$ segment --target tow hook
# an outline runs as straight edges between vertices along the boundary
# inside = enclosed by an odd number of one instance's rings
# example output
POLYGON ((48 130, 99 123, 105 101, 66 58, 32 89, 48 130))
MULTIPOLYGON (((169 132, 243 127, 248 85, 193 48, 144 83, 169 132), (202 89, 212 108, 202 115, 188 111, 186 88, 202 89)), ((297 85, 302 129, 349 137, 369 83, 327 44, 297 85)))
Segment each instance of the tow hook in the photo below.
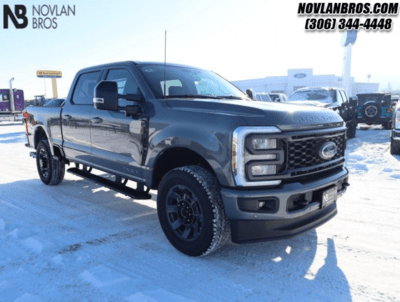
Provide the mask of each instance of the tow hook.
POLYGON ((36 152, 30 152, 29 156, 30 154, 30 157, 35 158, 36 158, 36 152))

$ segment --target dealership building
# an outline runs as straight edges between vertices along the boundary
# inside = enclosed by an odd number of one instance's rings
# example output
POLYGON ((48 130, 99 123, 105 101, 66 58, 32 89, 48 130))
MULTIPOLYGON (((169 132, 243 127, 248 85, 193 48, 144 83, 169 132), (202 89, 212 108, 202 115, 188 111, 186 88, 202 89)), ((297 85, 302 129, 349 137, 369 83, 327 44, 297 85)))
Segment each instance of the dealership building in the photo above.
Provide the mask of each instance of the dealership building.
MULTIPOLYGON (((289 96, 297 89, 307 87, 328 87, 343 88, 342 80, 342 76, 328 75, 313 75, 313 69, 289 69, 287 76, 279 76, 245 80, 233 81, 231 82, 243 91, 247 89, 253 89, 254 92, 276 92, 284 93, 289 96)), ((379 83, 363 83, 355 82, 353 76, 350 79, 350 97, 360 93, 369 93, 378 91, 379 87, 379 83)))

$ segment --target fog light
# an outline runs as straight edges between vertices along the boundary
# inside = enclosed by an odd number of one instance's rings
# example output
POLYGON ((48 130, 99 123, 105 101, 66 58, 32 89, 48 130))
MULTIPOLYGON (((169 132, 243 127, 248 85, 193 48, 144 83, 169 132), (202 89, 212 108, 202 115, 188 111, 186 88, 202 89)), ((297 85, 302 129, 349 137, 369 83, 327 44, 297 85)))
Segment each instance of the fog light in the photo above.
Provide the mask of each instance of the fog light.
POLYGON ((260 203, 259 201, 259 208, 261 208, 265 205, 265 201, 261 201, 260 203))
POLYGON ((276 174, 276 166, 274 165, 256 165, 251 167, 251 172, 253 176, 268 175, 276 174))
POLYGON ((277 140, 276 139, 262 138, 253 138, 252 141, 252 145, 255 150, 272 149, 276 149, 277 144, 277 140))

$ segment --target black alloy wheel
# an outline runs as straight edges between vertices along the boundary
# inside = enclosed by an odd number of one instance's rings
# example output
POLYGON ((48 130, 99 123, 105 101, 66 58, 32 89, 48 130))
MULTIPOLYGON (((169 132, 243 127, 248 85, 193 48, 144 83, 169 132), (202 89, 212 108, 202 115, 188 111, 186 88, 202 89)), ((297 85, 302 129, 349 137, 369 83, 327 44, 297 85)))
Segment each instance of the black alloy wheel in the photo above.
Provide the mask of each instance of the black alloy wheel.
POLYGON ((169 241, 176 249, 185 254, 191 256, 204 256, 213 253, 225 244, 230 239, 230 227, 229 220, 226 216, 220 192, 220 186, 218 180, 212 172, 200 166, 184 166, 172 170, 163 177, 158 187, 157 204, 157 210, 160 224, 166 237, 169 241))
POLYGON ((36 161, 38 173, 43 183, 47 185, 57 185, 63 181, 65 173, 65 164, 60 157, 55 157, 51 154, 50 147, 48 140, 43 140, 39 142, 36 151, 36 161))
POLYGON ((199 238, 202 226, 203 226, 203 216, 201 206, 198 198, 190 189, 183 185, 176 185, 171 188, 167 194, 167 207, 166 205, 168 221, 171 228, 174 231, 175 235, 185 241, 193 241, 199 238))

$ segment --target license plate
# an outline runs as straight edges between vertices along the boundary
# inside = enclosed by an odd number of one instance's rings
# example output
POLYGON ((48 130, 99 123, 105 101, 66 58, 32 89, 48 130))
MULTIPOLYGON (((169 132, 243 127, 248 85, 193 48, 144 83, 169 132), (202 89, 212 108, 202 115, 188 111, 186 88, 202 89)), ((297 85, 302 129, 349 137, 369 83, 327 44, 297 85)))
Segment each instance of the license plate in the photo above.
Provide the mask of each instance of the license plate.
POLYGON ((323 208, 329 205, 337 200, 337 187, 335 186, 331 188, 324 191, 323 190, 322 199, 322 208, 323 208))

